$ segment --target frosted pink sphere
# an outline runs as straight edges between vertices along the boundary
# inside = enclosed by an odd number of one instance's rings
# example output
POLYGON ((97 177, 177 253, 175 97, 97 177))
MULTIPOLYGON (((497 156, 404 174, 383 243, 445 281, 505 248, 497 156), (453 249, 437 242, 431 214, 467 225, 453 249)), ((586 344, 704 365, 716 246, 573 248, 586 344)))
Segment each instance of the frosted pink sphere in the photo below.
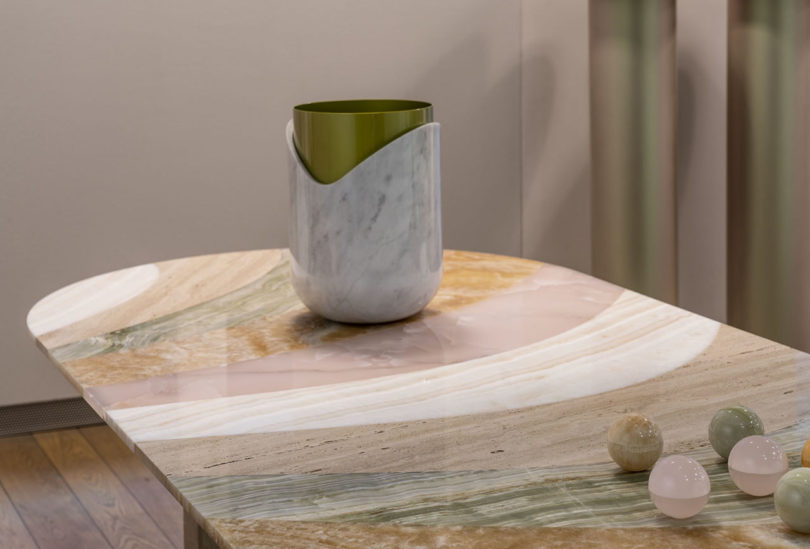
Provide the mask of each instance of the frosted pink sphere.
POLYGON ((710 489, 710 480, 704 468, 695 460, 686 456, 678 455, 671 455, 660 459, 654 466, 649 478, 648 487, 652 502, 663 513, 671 517, 679 519, 691 517, 701 511, 708 501, 710 489))
POLYGON ((759 435, 754 435, 743 438, 735 445, 729 454, 728 463, 729 475, 738 488, 748 494, 756 496, 765 496, 773 493, 779 480, 788 470, 788 462, 787 457, 779 444, 767 437, 759 435))

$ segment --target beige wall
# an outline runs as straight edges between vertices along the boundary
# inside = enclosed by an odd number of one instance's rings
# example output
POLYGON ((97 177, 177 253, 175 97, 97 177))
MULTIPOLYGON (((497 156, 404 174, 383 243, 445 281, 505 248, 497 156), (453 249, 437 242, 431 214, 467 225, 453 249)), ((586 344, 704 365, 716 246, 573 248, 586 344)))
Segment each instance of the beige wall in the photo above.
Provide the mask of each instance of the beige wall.
MULTIPOLYGON (((0 292, 0 405, 72 396, 76 393, 34 348, 23 325, 26 312, 39 297, 70 282, 111 269, 167 258, 239 249, 286 246, 287 187, 283 127, 296 102, 365 96, 422 98, 432 101, 442 129, 443 214, 445 246, 527 256, 589 270, 587 1, 569 0, 299 0, 110 2, 99 0, 3 0, 0 4, 0 292)), ((721 205, 720 123, 717 104, 724 77, 724 2, 711 0, 705 20, 701 0, 680 0, 679 37, 690 36, 678 67, 692 78, 682 125, 689 123, 680 192, 682 252, 681 291, 685 304, 714 317, 722 315, 723 275, 715 254, 722 243, 717 235, 721 205)))
POLYGON ((722 321, 726 318, 726 131, 727 0, 678 0, 677 32, 678 46, 678 85, 679 89, 677 190, 679 214, 679 304, 683 307, 722 321))
POLYGON ((63 285, 99 272, 160 259, 238 249, 285 246, 288 199, 284 126, 296 102, 366 96, 424 98, 435 103, 436 118, 442 125, 444 228, 446 246, 520 254, 520 0, 407 0, 249 0, 236 3, 210 0, 111 2, 104 0, 3 0, 0 4, 0 255, 3 259, 0 319, 0 404, 64 397, 76 394, 35 349, 23 325, 26 312, 38 298, 63 285))
POLYGON ((590 272, 590 192, 588 54, 588 0, 523 0, 522 29, 522 48, 523 70, 522 87, 523 215, 522 248, 524 256, 563 265, 586 272, 590 272))

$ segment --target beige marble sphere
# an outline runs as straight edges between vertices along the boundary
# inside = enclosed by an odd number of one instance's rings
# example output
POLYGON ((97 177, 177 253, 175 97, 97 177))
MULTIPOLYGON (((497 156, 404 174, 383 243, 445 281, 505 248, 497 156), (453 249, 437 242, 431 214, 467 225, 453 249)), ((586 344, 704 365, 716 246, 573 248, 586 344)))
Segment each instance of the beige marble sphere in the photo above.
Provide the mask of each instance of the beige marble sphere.
POLYGON ((614 422, 608 432, 608 450, 612 459, 621 467, 627 471, 635 472, 649 469, 660 458, 663 448, 663 438, 660 428, 651 420, 645 416, 637 413, 631 413, 625 415, 614 422))

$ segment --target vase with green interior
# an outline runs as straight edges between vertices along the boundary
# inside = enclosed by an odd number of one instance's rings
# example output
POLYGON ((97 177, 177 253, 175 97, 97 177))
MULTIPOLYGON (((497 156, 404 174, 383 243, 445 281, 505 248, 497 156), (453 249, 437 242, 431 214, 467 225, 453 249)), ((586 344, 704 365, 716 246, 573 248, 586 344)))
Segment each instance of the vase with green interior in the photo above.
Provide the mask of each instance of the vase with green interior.
POLYGON ((340 179, 365 159, 381 148, 402 135, 424 124, 432 122, 432 104, 420 101, 387 99, 360 99, 309 103, 296 106, 293 114, 295 148, 303 163, 315 180, 321 183, 332 183, 340 179))

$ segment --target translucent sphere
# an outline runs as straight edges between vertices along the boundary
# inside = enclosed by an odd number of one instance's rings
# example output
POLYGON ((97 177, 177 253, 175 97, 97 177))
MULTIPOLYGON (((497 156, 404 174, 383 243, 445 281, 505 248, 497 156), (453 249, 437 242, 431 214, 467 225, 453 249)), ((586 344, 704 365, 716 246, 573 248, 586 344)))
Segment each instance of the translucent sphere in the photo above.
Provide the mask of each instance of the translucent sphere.
POLYGON ((611 457, 619 466, 628 471, 642 471, 650 468, 660 457, 663 447, 663 440, 660 428, 647 417, 636 413, 625 415, 614 422, 608 430, 608 450, 611 457))
POLYGON ((793 529, 802 533, 810 533, 810 468, 801 467, 788 472, 778 481, 774 495, 774 502, 777 513, 784 522, 793 529))
POLYGON ((744 438, 735 445, 730 454, 728 460, 729 475, 738 488, 748 494, 756 496, 765 496, 773 493, 779 480, 788 470, 788 460, 780 445, 765 436, 755 435, 744 438))
POLYGON ((663 513, 671 517, 679 519, 691 517, 701 511, 708 501, 710 489, 710 480, 704 468, 695 460, 686 456, 678 455, 672 455, 660 459, 655 465, 649 477, 648 487, 652 502, 663 513))
POLYGON ((801 457, 801 463, 802 467, 810 467, 810 439, 808 439, 804 445, 802 450, 801 457))

